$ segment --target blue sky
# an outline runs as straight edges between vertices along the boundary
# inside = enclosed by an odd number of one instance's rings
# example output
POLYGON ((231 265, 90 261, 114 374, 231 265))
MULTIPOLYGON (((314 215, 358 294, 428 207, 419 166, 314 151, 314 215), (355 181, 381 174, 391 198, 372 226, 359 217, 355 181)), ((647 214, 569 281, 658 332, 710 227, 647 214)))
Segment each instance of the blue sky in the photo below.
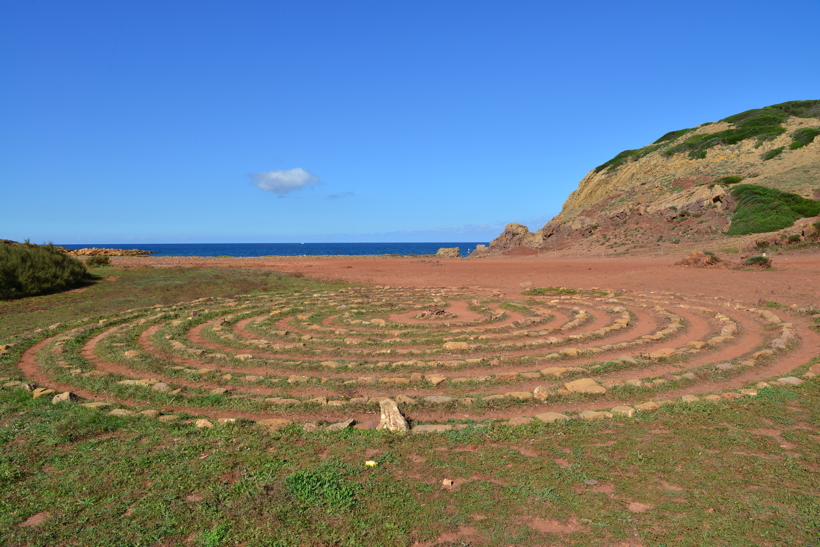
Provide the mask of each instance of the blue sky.
POLYGON ((816 44, 820 1, 789 8, 761 1, 620 2, 340 1, 16 1, 0 0, 0 238, 56 243, 490 241, 511 221, 539 228, 560 210, 562 202, 587 172, 623 150, 646 145, 668 131, 711 121, 748 109, 791 100, 820 98, 820 48, 816 44))

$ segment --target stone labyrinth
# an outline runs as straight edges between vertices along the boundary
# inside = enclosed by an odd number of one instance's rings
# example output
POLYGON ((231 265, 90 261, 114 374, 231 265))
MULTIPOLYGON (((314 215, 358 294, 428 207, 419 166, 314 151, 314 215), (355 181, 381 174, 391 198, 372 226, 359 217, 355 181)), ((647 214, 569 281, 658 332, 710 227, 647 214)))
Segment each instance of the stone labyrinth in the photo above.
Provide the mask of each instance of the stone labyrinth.
POLYGON ((19 366, 27 381, 15 383, 49 397, 59 394, 103 411, 126 415, 142 412, 165 421, 192 420, 204 427, 235 418, 256 420, 272 429, 295 422, 309 429, 350 427, 373 428, 379 424, 380 401, 394 400, 417 432, 462 428, 472 421, 501 420, 518 425, 535 419, 600 418, 651 410, 671 401, 721 400, 754 396, 765 380, 799 384, 802 380, 788 374, 818 354, 817 334, 803 321, 787 322, 770 311, 723 299, 667 293, 617 293, 595 290, 531 289, 513 297, 478 287, 415 289, 396 287, 355 287, 315 293, 275 294, 224 299, 209 298, 176 305, 135 310, 74 325, 51 327, 51 334, 23 353, 19 366))

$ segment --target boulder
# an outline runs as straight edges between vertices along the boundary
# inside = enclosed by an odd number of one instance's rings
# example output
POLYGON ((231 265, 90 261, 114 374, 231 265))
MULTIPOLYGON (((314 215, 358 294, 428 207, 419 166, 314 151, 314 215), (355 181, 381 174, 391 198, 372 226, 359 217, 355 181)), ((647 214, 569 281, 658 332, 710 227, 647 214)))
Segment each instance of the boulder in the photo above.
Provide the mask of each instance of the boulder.
POLYGON ((380 402, 380 421, 377 428, 403 433, 407 432, 409 428, 408 424, 394 400, 387 399, 380 402))
POLYGON ((459 247, 455 247, 451 248, 440 248, 437 252, 435 256, 441 258, 460 258, 461 255, 459 247))

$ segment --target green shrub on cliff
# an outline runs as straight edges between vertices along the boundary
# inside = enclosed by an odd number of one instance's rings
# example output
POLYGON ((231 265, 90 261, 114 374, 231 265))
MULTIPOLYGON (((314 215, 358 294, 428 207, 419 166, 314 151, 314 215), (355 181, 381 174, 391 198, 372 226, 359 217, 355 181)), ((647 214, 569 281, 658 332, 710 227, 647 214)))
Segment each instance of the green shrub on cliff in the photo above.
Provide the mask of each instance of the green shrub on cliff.
POLYGON ((820 215, 820 201, 811 200, 795 194, 757 185, 742 184, 732 188, 731 193, 736 201, 736 206, 733 216, 731 225, 726 235, 740 235, 775 231, 791 226, 797 219, 820 215))
POLYGON ((0 247, 0 299, 5 300, 61 291, 81 285, 90 278, 84 265, 78 260, 62 252, 52 245, 12 244, 2 243, 0 247))
POLYGON ((798 149, 812 142, 816 136, 820 135, 820 128, 802 128, 795 131, 791 134, 793 141, 789 146, 790 149, 798 149))

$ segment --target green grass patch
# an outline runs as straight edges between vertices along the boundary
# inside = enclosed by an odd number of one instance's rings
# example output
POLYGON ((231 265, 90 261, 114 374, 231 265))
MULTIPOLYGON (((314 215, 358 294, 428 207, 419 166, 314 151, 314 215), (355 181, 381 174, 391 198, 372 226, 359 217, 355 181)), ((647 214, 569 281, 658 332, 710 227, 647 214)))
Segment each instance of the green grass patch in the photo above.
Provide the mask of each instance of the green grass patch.
POLYGON ((779 147, 768 151, 761 155, 761 158, 765 161, 772 159, 782 154, 786 147, 779 147))
POLYGON ((811 200, 798 195, 771 188, 755 185, 744 184, 732 188, 731 193, 737 203, 727 235, 742 235, 746 234, 770 232, 782 229, 792 225, 797 219, 815 216, 820 214, 820 201, 811 200))

